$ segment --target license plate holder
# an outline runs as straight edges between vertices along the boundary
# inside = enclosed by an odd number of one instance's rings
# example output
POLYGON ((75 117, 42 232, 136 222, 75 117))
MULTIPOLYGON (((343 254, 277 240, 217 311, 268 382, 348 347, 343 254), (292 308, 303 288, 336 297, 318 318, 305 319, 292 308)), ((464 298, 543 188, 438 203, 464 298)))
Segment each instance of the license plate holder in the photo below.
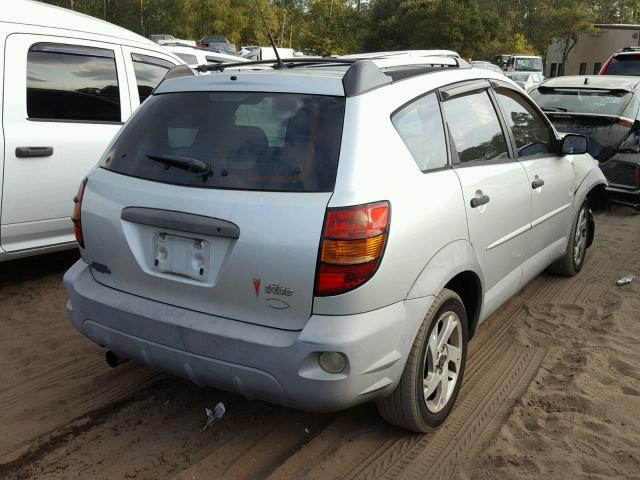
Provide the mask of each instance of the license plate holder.
POLYGON ((207 240, 171 234, 159 231, 154 233, 153 240, 153 270, 163 273, 199 281, 206 281, 209 275, 211 248, 207 240))

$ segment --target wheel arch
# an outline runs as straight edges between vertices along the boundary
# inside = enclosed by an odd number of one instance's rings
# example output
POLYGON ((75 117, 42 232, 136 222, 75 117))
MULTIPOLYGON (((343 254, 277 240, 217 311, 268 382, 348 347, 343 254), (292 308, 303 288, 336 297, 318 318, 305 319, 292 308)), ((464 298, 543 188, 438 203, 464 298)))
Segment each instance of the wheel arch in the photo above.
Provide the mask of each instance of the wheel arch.
POLYGON ((595 235, 595 222, 591 211, 604 211, 610 208, 608 193, 604 184, 597 184, 586 194, 589 204, 590 210, 588 219, 589 223, 589 231, 587 239, 587 247, 590 247, 593 243, 595 235))
POLYGON ((586 194, 586 198, 588 199, 590 208, 594 211, 598 211, 607 210, 609 207, 609 198, 607 190, 605 184, 600 183, 594 185, 586 194))
POLYGON ((483 297, 481 280, 476 273, 470 270, 466 270, 455 275, 444 287, 455 292, 461 298, 467 315, 468 331, 469 340, 473 337, 479 320, 483 297))
POLYGON ((436 296, 445 288, 449 288, 457 293, 462 300, 468 315, 468 323, 469 339, 475 332, 482 310, 484 294, 484 283, 482 271, 472 246, 468 240, 462 239, 447 244, 431 257, 416 279, 406 297, 407 299, 418 298, 431 295, 436 296))

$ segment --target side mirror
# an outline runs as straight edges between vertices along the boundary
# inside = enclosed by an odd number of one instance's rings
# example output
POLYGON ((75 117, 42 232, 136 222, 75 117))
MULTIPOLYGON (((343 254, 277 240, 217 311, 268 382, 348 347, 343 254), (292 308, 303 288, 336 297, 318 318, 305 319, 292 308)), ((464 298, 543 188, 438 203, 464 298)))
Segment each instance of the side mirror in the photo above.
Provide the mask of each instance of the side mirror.
POLYGON ((561 142, 561 152, 563 155, 572 154, 583 154, 588 152, 589 139, 585 136, 576 134, 568 134, 564 136, 561 142))

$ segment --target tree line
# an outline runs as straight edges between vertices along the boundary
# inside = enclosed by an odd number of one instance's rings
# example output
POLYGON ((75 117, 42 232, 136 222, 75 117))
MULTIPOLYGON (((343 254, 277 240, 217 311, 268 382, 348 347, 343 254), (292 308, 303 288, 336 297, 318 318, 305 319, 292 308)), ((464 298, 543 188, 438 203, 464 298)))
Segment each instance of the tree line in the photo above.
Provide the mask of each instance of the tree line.
POLYGON ((581 32, 594 32, 593 23, 637 23, 640 19, 640 0, 367 0, 43 0, 47 3, 68 8, 106 20, 143 35, 166 33, 181 38, 198 39, 207 35, 223 35, 237 45, 268 45, 267 35, 257 7, 262 9, 271 33, 279 46, 311 51, 323 55, 382 50, 439 48, 457 50, 464 58, 487 59, 498 53, 545 54, 549 42, 554 39, 561 41, 566 59, 581 32))

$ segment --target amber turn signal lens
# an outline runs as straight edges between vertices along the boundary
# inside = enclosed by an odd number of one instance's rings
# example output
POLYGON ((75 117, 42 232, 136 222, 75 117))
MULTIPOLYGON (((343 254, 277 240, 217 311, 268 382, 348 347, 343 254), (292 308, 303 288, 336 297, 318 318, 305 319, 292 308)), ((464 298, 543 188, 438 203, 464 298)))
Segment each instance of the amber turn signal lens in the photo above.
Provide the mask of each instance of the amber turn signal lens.
POLYGON ((385 240, 385 234, 372 237, 354 240, 324 240, 322 246, 321 261, 333 264, 356 264, 368 262, 376 259, 381 255, 385 240))

